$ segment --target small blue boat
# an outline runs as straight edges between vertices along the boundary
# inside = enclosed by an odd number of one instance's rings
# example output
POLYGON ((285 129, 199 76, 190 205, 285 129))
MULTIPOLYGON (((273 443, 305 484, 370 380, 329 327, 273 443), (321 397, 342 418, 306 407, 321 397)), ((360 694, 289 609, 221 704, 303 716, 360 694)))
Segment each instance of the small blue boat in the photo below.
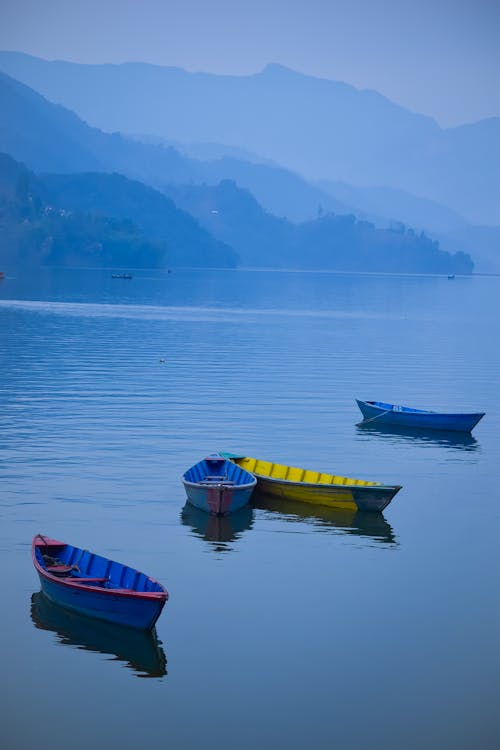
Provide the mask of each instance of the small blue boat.
POLYGON ((473 429, 484 415, 484 413, 443 413, 423 410, 376 401, 363 401, 355 399, 364 418, 363 424, 387 424, 405 427, 446 431, 469 432, 473 429))
POLYGON ((49 600, 61 606, 84 615, 143 630, 149 630, 153 628, 168 598, 168 593, 163 585, 135 569, 77 547, 38 534, 34 537, 32 545, 32 559, 40 579, 42 591, 49 600))
POLYGON ((193 505, 208 513, 223 515, 237 510, 248 504, 257 480, 253 475, 230 461, 218 455, 206 457, 186 471, 182 478, 188 501, 193 505))

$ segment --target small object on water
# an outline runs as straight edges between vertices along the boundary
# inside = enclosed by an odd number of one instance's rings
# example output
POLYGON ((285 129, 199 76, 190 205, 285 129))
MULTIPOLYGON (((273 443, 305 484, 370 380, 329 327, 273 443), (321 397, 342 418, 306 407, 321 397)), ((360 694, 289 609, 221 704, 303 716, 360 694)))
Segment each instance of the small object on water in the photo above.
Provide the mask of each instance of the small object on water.
POLYGON ((123 273, 121 274, 114 274, 112 275, 112 279, 132 279, 132 275, 130 274, 123 273))
POLYGON ((223 515, 242 508, 247 504, 256 485, 256 479, 248 472, 220 455, 213 455, 206 458, 194 465, 183 474, 182 481, 185 488, 188 501, 193 505, 208 513, 223 515))
POLYGON ((384 485, 378 482, 368 481, 329 474, 270 462, 223 452, 219 455, 227 458, 255 476, 257 480, 257 488, 260 492, 287 500, 292 500, 335 508, 380 512, 386 507, 401 488, 401 485, 384 485))
POLYGON ((161 359, 158 361, 162 364, 166 363, 168 361, 165 359, 161 359))
POLYGON ((168 598, 168 593, 163 585, 138 570, 74 546, 37 534, 32 541, 32 560, 40 579, 42 591, 49 600, 61 606, 84 615, 143 630, 149 630, 153 628, 168 598))
POLYGON ((359 408, 363 415, 364 419, 361 425, 369 423, 388 424, 406 427, 411 427, 447 431, 470 432, 485 414, 483 413, 446 413, 423 410, 377 401, 363 401, 356 399, 359 408))

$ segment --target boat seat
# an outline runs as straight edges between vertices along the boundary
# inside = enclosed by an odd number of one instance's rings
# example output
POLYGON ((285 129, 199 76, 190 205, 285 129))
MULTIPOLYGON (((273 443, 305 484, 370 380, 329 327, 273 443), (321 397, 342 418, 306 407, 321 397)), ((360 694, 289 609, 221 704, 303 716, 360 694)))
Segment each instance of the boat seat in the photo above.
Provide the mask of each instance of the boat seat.
POLYGON ((65 578, 65 580, 79 583, 104 583, 109 581, 109 578, 105 577, 87 577, 69 576, 65 578))
POLYGON ((57 576, 67 576, 74 568, 70 566, 63 564, 58 564, 56 565, 49 565, 45 568, 47 572, 57 576))
POLYGON ((205 476, 203 480, 201 481, 206 482, 223 482, 226 484, 234 484, 234 482, 222 476, 205 476))

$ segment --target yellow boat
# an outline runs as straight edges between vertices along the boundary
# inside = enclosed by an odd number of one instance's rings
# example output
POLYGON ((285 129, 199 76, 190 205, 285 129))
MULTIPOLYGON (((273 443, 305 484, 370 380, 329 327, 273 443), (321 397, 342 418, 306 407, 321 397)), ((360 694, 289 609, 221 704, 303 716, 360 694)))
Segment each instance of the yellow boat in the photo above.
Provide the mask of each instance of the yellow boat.
POLYGON ((364 511, 383 511, 402 487, 398 485, 387 485, 377 482, 361 480, 264 461, 250 457, 244 457, 229 453, 220 453, 223 457, 229 459, 257 478, 257 489, 266 494, 287 499, 330 507, 364 511))

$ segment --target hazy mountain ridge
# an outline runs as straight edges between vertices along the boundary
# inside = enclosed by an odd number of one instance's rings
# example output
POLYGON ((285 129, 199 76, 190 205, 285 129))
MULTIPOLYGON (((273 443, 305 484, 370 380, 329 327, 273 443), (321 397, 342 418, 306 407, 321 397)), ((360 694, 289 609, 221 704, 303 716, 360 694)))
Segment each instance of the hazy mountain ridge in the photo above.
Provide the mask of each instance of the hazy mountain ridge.
POLYGON ((402 190, 380 186, 365 187, 332 181, 320 181, 315 187, 297 174, 261 159, 256 154, 250 154, 251 162, 229 155, 235 150, 224 145, 196 144, 192 149, 190 144, 172 143, 163 139, 145 137, 146 141, 160 143, 180 149, 182 153, 205 155, 203 161, 192 159, 190 163, 191 182, 214 186, 224 179, 235 180, 240 187, 250 190, 265 210, 298 223, 311 220, 324 213, 355 214, 357 218, 369 221, 379 228, 396 228, 400 223, 415 230, 418 234, 422 231, 438 240, 442 249, 451 253, 461 251, 472 255, 477 270, 485 272, 500 272, 500 227, 484 227, 471 225, 456 211, 429 199, 419 197, 402 190))
MULTIPOLYGON (((209 222, 204 214, 202 222, 208 232, 216 235, 217 241, 198 227, 198 233, 185 238, 182 246, 183 230, 170 232, 169 245, 177 263, 183 264, 180 256, 194 254, 186 265, 234 265, 229 248, 220 246, 222 241, 228 243, 239 253, 252 241, 254 246, 254 256, 245 255, 251 263, 262 264, 255 256, 257 248, 267 247, 263 265, 307 267, 308 263, 320 267, 363 270, 363 263, 369 263, 369 270, 457 272, 471 272, 471 258, 443 253, 430 239, 400 232, 387 234, 387 258, 381 234, 373 226, 356 222, 353 217, 350 231, 346 232, 347 223, 329 215, 328 220, 321 219, 321 228, 298 226, 266 213, 249 193, 243 201, 235 185, 229 191, 223 184, 217 196, 228 195, 225 211, 238 215, 238 222, 226 222, 227 236, 209 222), (306 237, 313 237, 319 246, 313 250, 304 244, 306 237), (352 257, 347 256, 341 242, 352 242, 352 257), (399 256, 392 251, 398 244, 401 250, 399 256)), ((14 157, 23 161, 25 150, 32 161, 27 165, 40 171, 51 171, 53 146, 58 145, 58 164, 63 163, 66 171, 95 172, 95 163, 103 172, 120 171, 153 184, 182 183, 193 179, 193 174, 214 169, 214 164, 197 162, 183 157, 174 150, 127 140, 118 134, 108 134, 90 127, 60 107, 52 104, 25 86, 0 73, 0 101, 2 105, 0 136, 0 149, 8 144, 15 150, 14 157)), ((68 208, 73 184, 76 209, 111 215, 118 219, 131 218, 141 227, 154 215, 158 232, 161 212, 170 213, 185 227, 186 217, 181 218, 174 207, 166 203, 158 209, 159 195, 142 185, 132 185, 123 178, 94 174, 81 177, 57 178, 62 186, 59 207, 68 208), (126 185, 124 197, 120 201, 108 187, 115 179, 115 189, 126 185), (130 195, 140 192, 142 197, 135 204, 130 195), (151 200, 156 205, 155 209, 147 205, 151 200)), ((201 186, 193 203, 182 204, 181 191, 173 199, 196 217, 200 200, 210 199, 210 188, 201 186)), ((267 165, 242 165, 245 170, 270 170, 267 165)), ((277 172, 279 179, 292 180, 285 169, 277 172)), ((297 178, 298 189, 307 192, 310 186, 297 178)), ((164 241, 166 234, 156 235, 164 241)))
POLYGON ((214 187, 202 186, 170 186, 165 189, 178 205, 191 213, 215 236, 234 247, 245 266, 311 269, 413 273, 425 272, 444 273, 471 273, 473 266, 470 257, 460 252, 452 255, 439 249, 438 243, 423 234, 417 234, 412 230, 377 229, 372 223, 357 220, 353 215, 326 214, 316 220, 296 225, 284 219, 266 213, 249 192, 241 189, 233 181, 225 180, 214 187))
POLYGON ((70 107, 89 122, 110 131, 149 133, 183 141, 212 141, 250 150, 313 179, 330 179, 364 186, 379 185, 401 189, 449 206, 475 223, 497 223, 500 211, 500 119, 496 118, 451 129, 441 129, 432 118, 410 112, 373 91, 360 91, 345 83, 309 77, 278 65, 268 65, 262 72, 249 76, 220 76, 136 63, 88 66, 56 61, 48 62, 17 53, 0 52, 0 67, 36 88, 51 99, 70 107))

